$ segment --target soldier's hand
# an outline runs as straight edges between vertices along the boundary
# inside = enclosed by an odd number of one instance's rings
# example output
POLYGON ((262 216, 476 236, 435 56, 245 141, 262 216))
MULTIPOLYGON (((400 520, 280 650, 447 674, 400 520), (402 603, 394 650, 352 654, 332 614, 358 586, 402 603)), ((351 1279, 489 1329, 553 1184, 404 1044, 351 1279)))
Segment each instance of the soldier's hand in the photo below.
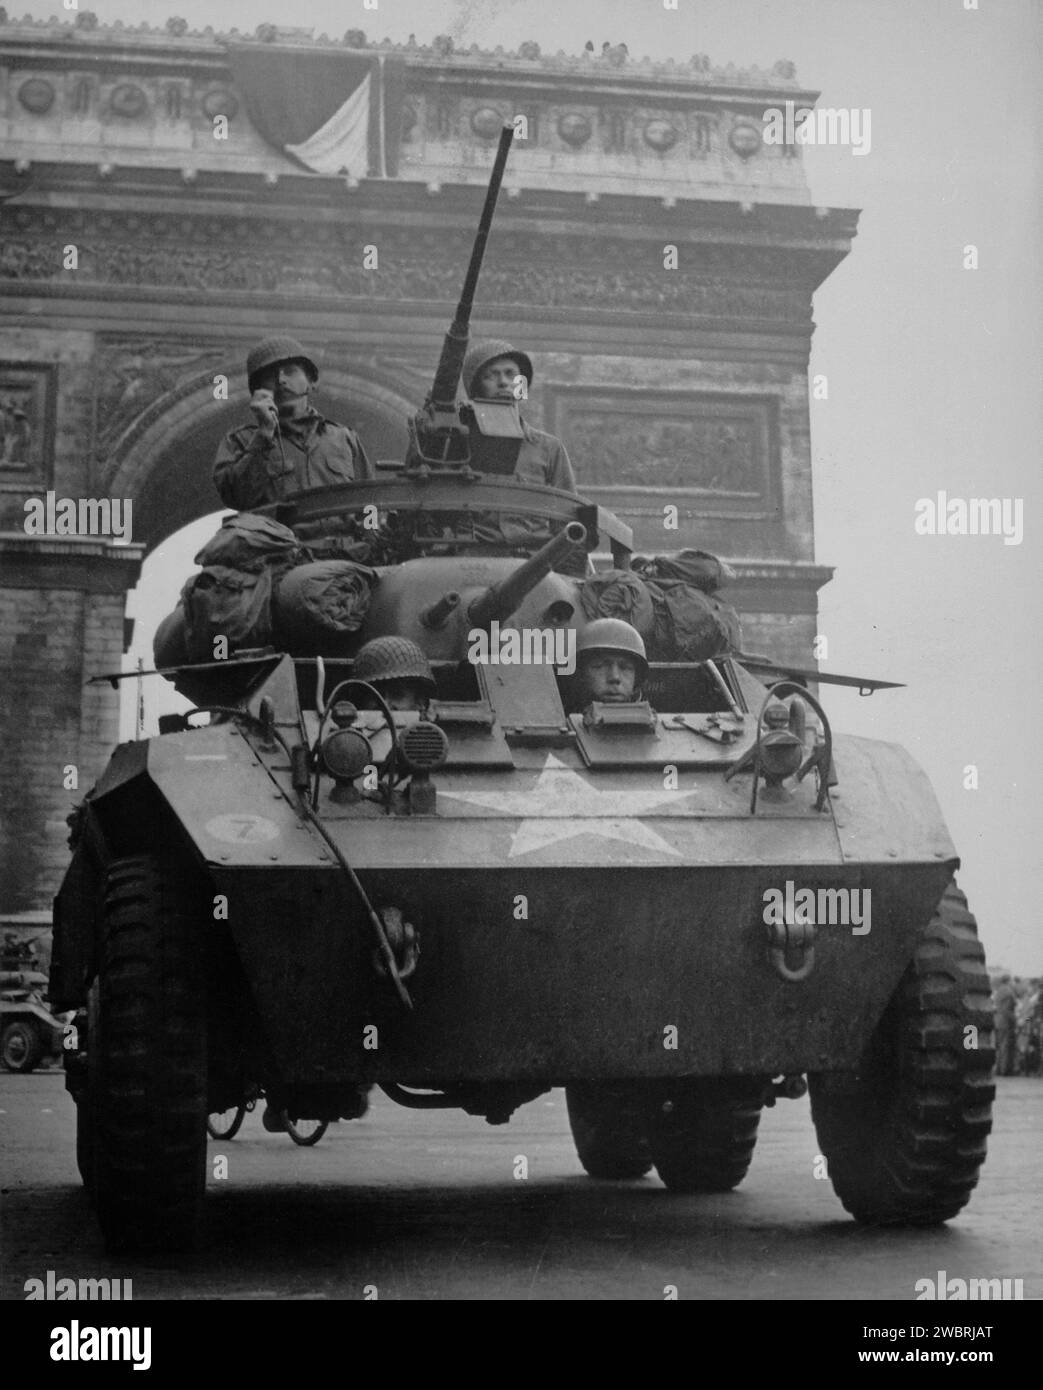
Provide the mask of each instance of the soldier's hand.
POLYGON ((275 403, 274 394, 269 390, 259 389, 253 392, 249 402, 249 407, 253 414, 263 437, 270 440, 274 438, 278 423, 278 410, 275 403))

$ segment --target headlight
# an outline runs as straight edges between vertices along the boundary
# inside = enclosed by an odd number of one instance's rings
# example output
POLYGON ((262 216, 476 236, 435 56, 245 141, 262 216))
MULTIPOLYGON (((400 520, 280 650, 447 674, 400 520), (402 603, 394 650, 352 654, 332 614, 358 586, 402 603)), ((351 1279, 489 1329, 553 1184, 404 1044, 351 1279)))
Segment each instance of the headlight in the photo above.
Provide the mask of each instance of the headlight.
POLYGON ((360 732, 353 728, 347 727, 336 730, 323 740, 320 751, 323 764, 332 777, 339 781, 355 781, 373 761, 372 747, 368 739, 360 732))

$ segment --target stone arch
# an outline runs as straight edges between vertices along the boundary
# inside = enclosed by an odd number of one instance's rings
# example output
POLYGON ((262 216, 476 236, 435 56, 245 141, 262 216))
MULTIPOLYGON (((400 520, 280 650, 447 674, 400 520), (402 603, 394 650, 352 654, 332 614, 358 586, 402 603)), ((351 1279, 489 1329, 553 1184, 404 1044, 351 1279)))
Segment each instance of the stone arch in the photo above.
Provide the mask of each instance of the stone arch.
MULTIPOLYGON (((232 383, 238 378, 237 366, 218 366, 195 376, 154 402, 123 435, 107 490, 111 496, 134 500, 134 540, 151 552, 162 540, 197 518, 219 509, 222 505, 212 483, 212 462, 223 434, 248 422, 244 391, 234 391, 230 401, 214 400, 213 376, 223 370, 232 383)), ((411 384, 373 369, 350 367, 324 369, 314 397, 318 410, 357 429, 371 460, 403 458, 407 439, 406 420, 418 404, 411 384)))

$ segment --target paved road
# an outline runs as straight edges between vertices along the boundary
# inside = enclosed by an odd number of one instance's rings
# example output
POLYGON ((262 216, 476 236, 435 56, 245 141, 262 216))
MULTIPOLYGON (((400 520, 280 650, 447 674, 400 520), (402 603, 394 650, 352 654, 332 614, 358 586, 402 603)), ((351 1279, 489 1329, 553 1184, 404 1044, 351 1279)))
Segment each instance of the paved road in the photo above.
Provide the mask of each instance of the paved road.
POLYGON ((113 1261, 105 1256, 75 1170, 73 1112, 59 1073, 0 1077, 2 1298, 22 1298, 29 1277, 132 1277, 134 1299, 289 1299, 360 1298, 374 1284, 381 1299, 662 1299, 669 1284, 685 1299, 913 1299, 916 1280, 945 1269, 950 1277, 1023 1278, 1025 1299, 1043 1297, 1043 1185, 1039 1180, 1039 1138, 1043 1130, 1043 1079, 1001 1080, 995 1132, 980 1186, 965 1213, 945 1227, 927 1231, 868 1231, 847 1220, 827 1181, 813 1177, 817 1152, 807 1101, 783 1102, 764 1115, 755 1159, 744 1185, 728 1196, 671 1197, 653 1176, 634 1184, 596 1184, 583 1175, 572 1147, 561 1091, 523 1108, 506 1128, 452 1112, 406 1112, 379 1095, 365 1120, 335 1125, 315 1149, 298 1149, 284 1136, 267 1135, 254 1114, 234 1141, 210 1145, 210 1160, 227 1157, 228 1178, 211 1182, 207 1252, 189 1261, 113 1261), (519 1156, 527 1160, 528 1178, 514 1177, 519 1156))

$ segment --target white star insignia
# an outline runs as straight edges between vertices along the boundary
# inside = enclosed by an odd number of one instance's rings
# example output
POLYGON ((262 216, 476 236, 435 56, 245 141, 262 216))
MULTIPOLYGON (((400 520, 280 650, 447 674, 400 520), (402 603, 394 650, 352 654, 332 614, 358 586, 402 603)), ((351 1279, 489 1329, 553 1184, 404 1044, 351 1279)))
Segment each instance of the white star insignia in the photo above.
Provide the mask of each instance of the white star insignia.
POLYGON ((517 857, 579 835, 592 835, 621 842, 632 848, 639 845, 655 854, 681 854, 649 826, 634 817, 693 793, 681 792, 599 789, 550 753, 532 791, 467 792, 445 791, 439 794, 522 819, 512 838, 509 857, 517 857))

